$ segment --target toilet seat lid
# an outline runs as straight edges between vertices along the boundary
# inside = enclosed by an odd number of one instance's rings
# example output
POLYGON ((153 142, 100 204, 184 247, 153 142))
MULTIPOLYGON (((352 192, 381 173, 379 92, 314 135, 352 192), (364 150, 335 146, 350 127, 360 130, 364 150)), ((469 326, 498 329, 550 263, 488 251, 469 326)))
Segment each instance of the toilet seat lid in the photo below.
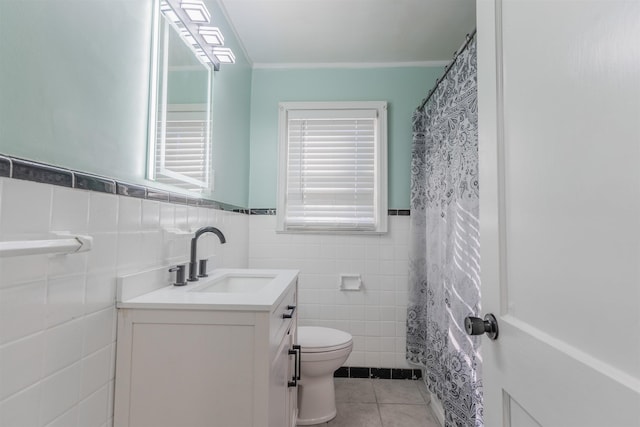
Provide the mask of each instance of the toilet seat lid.
POLYGON ((325 327, 303 326, 298 328, 298 343, 301 347, 301 353, 322 352, 338 350, 352 345, 352 338, 351 334, 340 330, 325 327))

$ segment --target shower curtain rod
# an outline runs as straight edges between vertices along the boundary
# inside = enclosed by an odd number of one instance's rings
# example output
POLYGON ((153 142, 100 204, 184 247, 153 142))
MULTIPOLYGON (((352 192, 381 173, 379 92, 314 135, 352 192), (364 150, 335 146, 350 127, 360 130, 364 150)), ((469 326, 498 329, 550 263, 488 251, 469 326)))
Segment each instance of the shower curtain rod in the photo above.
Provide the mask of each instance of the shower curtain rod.
POLYGON ((436 80, 435 86, 429 91, 427 96, 422 102, 418 109, 422 110, 431 97, 435 92, 439 85, 445 78, 455 62, 458 57, 467 47, 475 35, 477 30, 474 29, 472 33, 466 35, 466 40, 460 49, 455 52, 453 58, 450 63, 446 67, 444 73, 440 78, 436 80))

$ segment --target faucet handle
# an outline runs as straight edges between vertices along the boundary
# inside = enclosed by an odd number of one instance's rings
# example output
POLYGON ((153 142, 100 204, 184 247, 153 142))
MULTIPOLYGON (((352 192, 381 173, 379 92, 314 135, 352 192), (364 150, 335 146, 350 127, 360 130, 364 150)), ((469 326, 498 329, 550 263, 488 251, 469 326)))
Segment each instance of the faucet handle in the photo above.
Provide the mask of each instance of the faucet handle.
POLYGON ((185 279, 185 266, 186 265, 182 264, 171 268, 167 271, 172 272, 176 271, 176 280, 174 284, 174 286, 183 286, 187 284, 187 283, 185 279))
POLYGON ((207 259, 202 259, 200 260, 199 261, 199 272, 198 277, 202 278, 203 277, 208 277, 207 270, 207 259))

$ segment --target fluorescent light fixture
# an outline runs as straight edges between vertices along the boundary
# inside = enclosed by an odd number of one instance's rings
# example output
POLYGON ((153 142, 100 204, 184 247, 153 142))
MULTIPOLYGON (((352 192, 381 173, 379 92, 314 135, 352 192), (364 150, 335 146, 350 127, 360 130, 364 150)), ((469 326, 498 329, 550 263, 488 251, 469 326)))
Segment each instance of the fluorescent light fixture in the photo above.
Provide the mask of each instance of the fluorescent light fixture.
POLYGON ((161 4, 160 9, 163 14, 171 21, 175 23, 181 22, 180 21, 180 20, 176 13, 174 11, 169 4, 163 1, 161 4))
POLYGON ((222 34, 219 29, 220 28, 215 27, 201 26, 199 29, 199 33, 208 44, 215 46, 222 46, 224 43, 224 38, 222 34))
POLYGON ((235 57, 231 49, 227 48, 213 48, 213 53, 214 55, 220 63, 235 63, 235 57))
POLYGON ((195 51, 196 55, 204 62, 208 63, 212 63, 212 60, 202 48, 196 48, 195 51))
POLYGON ((190 44, 194 46, 198 46, 198 42, 196 40, 186 28, 182 28, 181 30, 180 28, 180 35, 190 44))
POLYGON ((211 57, 210 59, 204 52, 201 54, 197 56, 204 62, 207 63, 212 63, 211 57))
POLYGON ((208 10, 202 0, 181 0, 181 7, 189 17, 193 23, 209 23, 211 16, 208 10))

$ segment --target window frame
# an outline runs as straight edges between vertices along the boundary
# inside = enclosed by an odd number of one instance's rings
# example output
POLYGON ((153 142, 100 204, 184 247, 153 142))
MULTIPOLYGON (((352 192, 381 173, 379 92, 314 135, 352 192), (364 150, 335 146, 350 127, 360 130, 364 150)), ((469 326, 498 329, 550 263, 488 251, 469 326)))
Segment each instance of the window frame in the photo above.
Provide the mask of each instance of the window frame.
POLYGON ((276 233, 311 233, 334 234, 382 234, 387 232, 388 224, 388 142, 387 127, 387 101, 355 101, 351 102, 279 102, 278 141, 278 174, 276 224, 276 233), (286 224, 288 175, 289 133, 289 115, 291 111, 300 111, 303 110, 321 110, 328 111, 351 110, 372 110, 376 111, 375 140, 375 150, 374 169, 375 173, 374 186, 374 212, 375 228, 371 230, 314 225, 307 228, 288 228, 286 224))

